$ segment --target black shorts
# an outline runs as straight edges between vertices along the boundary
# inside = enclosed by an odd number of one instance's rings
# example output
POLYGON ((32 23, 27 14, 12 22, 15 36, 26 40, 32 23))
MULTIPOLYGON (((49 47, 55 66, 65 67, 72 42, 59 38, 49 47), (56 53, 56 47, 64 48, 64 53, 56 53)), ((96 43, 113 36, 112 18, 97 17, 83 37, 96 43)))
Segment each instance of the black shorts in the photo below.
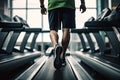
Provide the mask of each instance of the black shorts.
POLYGON ((75 28, 75 9, 63 8, 58 8, 56 9, 50 10, 48 16, 49 20, 49 24, 50 30, 56 30, 57 31, 61 29, 61 28, 75 28), (61 26, 62 23, 62 27, 61 26))

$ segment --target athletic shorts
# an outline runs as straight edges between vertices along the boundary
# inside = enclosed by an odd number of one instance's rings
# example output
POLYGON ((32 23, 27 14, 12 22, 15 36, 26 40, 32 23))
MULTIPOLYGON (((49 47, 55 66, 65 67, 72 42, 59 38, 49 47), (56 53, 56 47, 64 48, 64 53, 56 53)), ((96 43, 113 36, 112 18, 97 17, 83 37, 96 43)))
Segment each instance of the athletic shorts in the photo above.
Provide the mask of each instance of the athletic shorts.
POLYGON ((48 15, 49 23, 50 30, 56 30, 57 31, 61 29, 62 28, 75 28, 75 9, 65 8, 58 8, 56 9, 55 9, 48 11, 48 15))

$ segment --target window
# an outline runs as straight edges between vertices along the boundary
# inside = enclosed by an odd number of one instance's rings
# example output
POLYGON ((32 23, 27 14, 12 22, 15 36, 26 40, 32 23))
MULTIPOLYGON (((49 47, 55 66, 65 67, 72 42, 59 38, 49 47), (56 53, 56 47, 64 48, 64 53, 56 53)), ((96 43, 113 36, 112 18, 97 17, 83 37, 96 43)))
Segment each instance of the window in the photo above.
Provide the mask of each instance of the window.
POLYGON ((93 1, 87 0, 85 0, 85 2, 87 9, 85 13, 81 13, 79 9, 80 5, 80 0, 75 0, 76 8, 76 28, 83 28, 84 26, 84 22, 86 22, 89 18, 93 16, 94 17, 96 18, 96 0, 91 0, 93 1))
MULTIPOLYGON (((47 15, 42 16, 40 13, 40 7, 39 7, 40 5, 39 0, 12 0, 12 4, 13 4, 12 8, 9 10, 12 10, 12 16, 18 15, 19 16, 26 20, 27 22, 30 26, 31 27, 37 28, 41 28, 45 30, 49 30, 48 17, 47 15)), ((82 14, 79 10, 80 2, 80 0, 75 0, 76 8, 76 28, 83 28, 84 26, 84 22, 86 21, 92 16, 96 18, 96 0, 91 0, 93 1, 89 0, 85 0, 85 5, 86 3, 87 10, 86 12, 82 14)), ((47 1, 49 0, 45 0, 45 1, 46 6, 45 4, 46 8, 48 3, 47 1)))

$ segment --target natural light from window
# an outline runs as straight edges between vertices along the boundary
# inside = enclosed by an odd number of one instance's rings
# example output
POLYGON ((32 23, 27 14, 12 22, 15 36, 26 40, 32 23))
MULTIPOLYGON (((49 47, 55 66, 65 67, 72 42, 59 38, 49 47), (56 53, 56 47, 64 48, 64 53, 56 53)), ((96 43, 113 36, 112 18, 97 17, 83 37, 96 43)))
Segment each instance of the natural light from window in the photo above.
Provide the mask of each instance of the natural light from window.
MULTIPOLYGON (((42 16, 40 13, 40 7, 39 7, 40 5, 39 0, 13 0, 13 6, 11 10, 13 11, 12 17, 13 16, 17 15, 19 16, 26 20, 28 24, 29 24, 31 28, 42 28, 44 30, 49 30, 48 20, 48 16, 46 15, 42 16)), ((84 22, 88 20, 89 18, 93 16, 94 17, 96 17, 96 0, 85 0, 86 4, 87 10, 86 12, 82 14, 79 10, 80 2, 80 0, 75 0, 76 6, 76 28, 83 28, 84 26, 84 22)), ((47 7, 48 1, 49 0, 45 0, 45 7, 47 7)), ((49 36, 49 34, 45 35, 48 36, 49 36)), ((50 42, 50 39, 46 39, 49 40, 50 42)), ((45 37, 44 40, 46 40, 45 37)), ((61 35, 61 32, 60 33, 61 35)))

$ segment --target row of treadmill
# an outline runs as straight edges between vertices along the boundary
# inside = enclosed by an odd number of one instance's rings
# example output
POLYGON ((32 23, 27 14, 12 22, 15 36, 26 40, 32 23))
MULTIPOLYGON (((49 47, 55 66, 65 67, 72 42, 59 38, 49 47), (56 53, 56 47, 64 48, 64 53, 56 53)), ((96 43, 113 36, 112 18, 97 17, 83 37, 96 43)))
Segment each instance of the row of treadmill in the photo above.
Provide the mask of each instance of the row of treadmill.
POLYGON ((35 49, 36 42, 36 38, 37 40, 39 34, 44 33, 49 33, 49 31, 44 31, 40 28, 30 28, 26 21, 22 19, 22 18, 18 16, 14 16, 13 19, 15 21, 2 21, 2 19, 0 19, 0 67, 0 79, 3 80, 114 80, 120 80, 120 42, 119 38, 120 30, 120 22, 119 24, 120 18, 120 9, 118 4, 118 7, 114 10, 113 11, 108 8, 105 8, 97 18, 91 17, 87 22, 86 20, 85 25, 83 29, 75 29, 71 30, 71 34, 76 34, 79 36, 81 45, 82 46, 81 50, 77 51, 74 51, 67 53, 66 58, 67 65, 58 70, 55 69, 53 65, 54 60, 53 49, 52 47, 49 47, 45 52, 39 51, 35 49), (20 45, 16 46, 17 40, 22 37, 20 37, 20 33, 24 33, 24 35, 20 45), (31 34, 34 34, 28 48, 28 40, 31 34), (107 43, 106 41, 107 38, 107 43))

